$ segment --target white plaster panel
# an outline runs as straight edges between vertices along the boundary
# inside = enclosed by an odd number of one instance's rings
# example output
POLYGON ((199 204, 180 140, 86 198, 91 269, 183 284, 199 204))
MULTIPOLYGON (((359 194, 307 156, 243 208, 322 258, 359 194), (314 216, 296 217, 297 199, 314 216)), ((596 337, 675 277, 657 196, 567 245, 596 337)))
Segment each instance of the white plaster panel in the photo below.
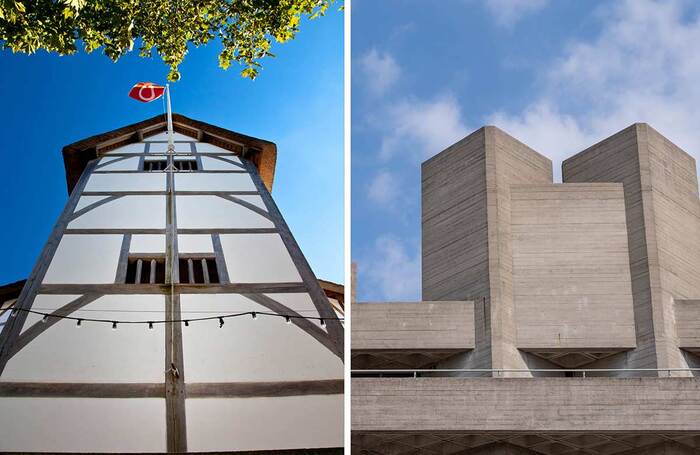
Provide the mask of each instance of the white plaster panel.
POLYGON ((273 228, 274 224, 267 218, 241 205, 216 196, 195 196, 181 195, 176 197, 177 224, 179 228, 273 228))
POLYGON ((140 142, 138 143, 131 143, 106 152, 106 154, 116 154, 137 153, 144 153, 145 149, 145 144, 140 142))
MULTIPOLYGON (((320 317, 320 316, 309 294, 305 293, 278 293, 274 294, 267 294, 267 296, 275 300, 303 316, 316 317, 320 317)), ((310 320, 322 330, 327 331, 327 326, 321 326, 320 320, 310 320)))
MULTIPOLYGON (((148 329, 145 324, 121 324, 113 331, 110 324, 84 321, 78 328, 75 321, 64 319, 52 325, 10 359, 2 375, 1 381, 51 382, 163 382, 163 361, 165 357, 164 336, 165 324, 155 324, 153 329, 148 329)), ((160 295, 106 295, 71 314, 70 316, 112 320, 161 320, 165 319, 164 306, 164 297, 160 295)), ((38 311, 50 312, 63 306, 66 302, 52 296, 38 295, 32 307, 38 311)), ((32 315, 25 324, 25 329, 34 324, 42 324, 40 315, 32 315)))
MULTIPOLYGON (((197 142, 196 145, 196 149, 198 153, 214 153, 229 154, 233 155, 232 151, 217 146, 209 143, 197 142)), ((237 157, 232 157, 236 160, 240 162, 237 157)))
POLYGON ((99 164, 105 164, 122 158, 123 157, 114 156, 108 157, 110 156, 106 156, 102 158, 101 157, 99 164))
POLYGON ((165 236, 157 234, 152 235, 150 234, 135 234, 131 236, 130 253, 165 253, 165 236))
POLYGON ((214 253, 211 235, 207 234, 200 235, 180 234, 178 237, 178 251, 181 253, 214 253))
POLYGON ((73 234, 65 234, 61 240, 43 280, 43 284, 56 283, 80 283, 87 284, 114 283, 123 236, 98 234, 93 235, 73 234))
POLYGON ((198 398, 186 400, 188 450, 204 452, 318 448, 343 447, 343 394, 338 395, 316 395, 281 397, 237 398, 215 399, 198 398))
MULTIPOLYGON (((168 141, 168 134, 166 130, 157 134, 144 138, 144 142, 159 141, 168 141)), ((175 141, 195 141, 196 139, 192 137, 182 134, 178 132, 174 132, 173 139, 175 141)))
POLYGON ((164 155, 154 155, 150 156, 144 156, 144 161, 154 161, 166 159, 168 158, 164 155))
MULTIPOLYGON (((99 168, 96 170, 103 171, 113 171, 134 170, 138 170, 139 160, 140 162, 140 157, 131 157, 129 158, 112 163, 99 168)), ((100 162, 101 164, 105 162, 105 160, 110 158, 103 158, 100 162)))
POLYGON ((166 187, 166 178, 164 174, 158 173, 145 172, 143 173, 125 173, 103 174, 92 174, 84 190, 85 192, 98 191, 165 191, 166 187))
POLYGON ((261 196, 255 195, 237 195, 236 197, 252 204, 266 211, 268 211, 263 200, 261 196))
MULTIPOLYGON (((219 329, 217 320, 190 323, 189 327, 183 327, 184 366, 188 381, 195 382, 262 381, 280 381, 330 379, 339 379, 343 377, 343 365, 340 359, 313 337, 294 324, 287 324, 282 317, 260 315, 254 321, 249 315, 226 319, 223 327, 219 329)), ((238 294, 199 294, 181 296, 181 307, 184 317, 198 318, 251 311, 266 312, 270 310, 238 294)))
POLYGON ((164 228, 166 213, 165 196, 153 195, 128 195, 115 200, 94 209, 75 219, 69 223, 68 228, 112 228, 116 229, 123 228, 164 228))
MULTIPOLYGON (((151 143, 149 153, 163 153, 167 152, 167 143, 151 143)), ((175 142, 174 145, 175 152, 191 152, 191 147, 189 142, 175 142)))
POLYGON ((301 282, 302 280, 279 234, 226 234, 221 236, 221 241, 230 280, 234 283, 281 282, 301 282))
MULTIPOLYGON (((32 310, 48 312, 52 311, 63 306, 80 297, 82 295, 37 295, 32 305, 32 310)), ((41 321, 43 317, 40 315, 33 313, 27 313, 26 318, 20 332, 23 333, 37 322, 41 321)))
POLYGON ((245 173, 189 173, 187 174, 177 174, 175 177, 175 188, 179 191, 255 191, 257 190, 249 174, 245 173))
POLYGON ((166 400, 157 398, 78 398, 2 397, 0 401, 0 451, 5 452, 160 452, 166 452, 166 400))
MULTIPOLYGON (((203 170, 241 170, 241 167, 231 163, 212 157, 203 156, 201 158, 203 170)), ((240 160, 234 156, 229 156, 231 157, 226 157, 226 159, 240 163, 240 160)))
POLYGON ((81 196, 78 202, 74 211, 78 211, 87 206, 91 204, 107 198, 109 196, 81 196))

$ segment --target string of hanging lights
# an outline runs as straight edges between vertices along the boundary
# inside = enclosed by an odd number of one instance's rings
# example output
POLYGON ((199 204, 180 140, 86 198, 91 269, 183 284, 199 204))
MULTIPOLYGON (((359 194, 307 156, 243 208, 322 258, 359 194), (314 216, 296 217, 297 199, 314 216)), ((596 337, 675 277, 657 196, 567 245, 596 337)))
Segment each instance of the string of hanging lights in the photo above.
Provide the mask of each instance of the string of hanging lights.
POLYGON ((80 327, 87 322, 94 323, 111 324, 113 330, 117 329, 119 324, 138 324, 147 325, 149 329, 153 329, 155 324, 178 323, 182 323, 188 328, 190 323, 195 322, 218 320, 219 328, 223 327, 225 323, 225 319, 229 319, 239 317, 250 316, 252 320, 257 320, 259 316, 266 316, 284 318, 286 324, 291 324, 294 319, 300 319, 318 321, 321 326, 325 326, 327 321, 336 321, 343 322, 345 318, 331 317, 329 318, 309 316, 304 316, 296 314, 282 314, 271 312, 250 311, 221 315, 182 319, 158 320, 119 320, 81 317, 55 314, 28 309, 18 308, 12 308, 10 316, 14 317, 21 311, 42 316, 41 322, 45 323, 52 319, 60 319, 76 321, 76 326, 80 327))

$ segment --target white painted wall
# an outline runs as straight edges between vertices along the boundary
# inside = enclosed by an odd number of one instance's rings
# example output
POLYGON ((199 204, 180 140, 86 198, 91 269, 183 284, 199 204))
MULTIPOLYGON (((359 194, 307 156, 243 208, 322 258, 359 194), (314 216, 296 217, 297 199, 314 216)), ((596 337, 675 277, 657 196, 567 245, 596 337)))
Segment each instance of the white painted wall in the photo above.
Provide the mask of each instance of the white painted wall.
POLYGON ((132 143, 106 152, 107 155, 112 154, 138 153, 144 153, 145 149, 145 143, 132 143))
POLYGON ((68 224, 68 228, 127 228, 165 228, 166 200, 165 196, 155 195, 128 195, 100 206, 75 219, 68 224))
POLYGON ((212 153, 229 154, 233 155, 232 151, 217 146, 209 143, 197 142, 195 146, 198 153, 212 153))
POLYGON ((176 197, 177 224, 179 228, 273 228, 274 224, 267 218, 241 205, 222 198, 218 196, 199 196, 181 195, 176 197))
POLYGON ((75 212, 76 212, 94 203, 107 198, 108 196, 81 196, 78 202, 74 211, 75 212))
MULTIPOLYGON (((165 337, 163 324, 156 324, 152 330, 143 325, 122 324, 114 331, 108 323, 83 322, 79 329, 74 321, 64 319, 51 326, 10 359, 0 381, 57 382, 164 382, 165 337)), ((105 295, 70 316, 113 320, 164 320, 164 297, 160 295, 105 295)), ((72 299, 64 296, 38 295, 33 307, 39 311, 50 312, 59 308, 72 299)), ((25 323, 25 327, 42 324, 40 315, 30 314, 25 323)))
MULTIPOLYGON (((161 141, 168 141, 168 135, 167 131, 163 131, 163 132, 144 138, 144 142, 161 141)), ((178 132, 174 132, 173 139, 175 141, 195 141, 196 139, 192 137, 182 134, 178 132)))
MULTIPOLYGON (((343 364, 337 356, 296 325, 287 323, 282 317, 259 316, 254 320, 249 316, 225 319, 225 325, 219 330, 217 320, 191 323, 189 327, 183 327, 184 365, 188 382, 267 381, 282 381, 328 379, 341 379, 343 375, 343 364)), ((238 294, 181 295, 181 309, 184 317, 202 317, 251 311, 266 312, 270 310, 238 294)))
POLYGON ((211 235, 207 234, 198 235, 180 234, 178 237, 178 251, 182 253, 214 253, 211 235))
POLYGON ((220 236, 230 281, 236 283, 289 282, 302 282, 301 278, 282 240, 278 234, 224 234, 220 236))
POLYGON ((289 448, 330 447, 343 447, 343 395, 310 395, 312 396, 212 399, 186 399, 188 449, 192 451, 221 451, 268 450, 289 448))
POLYGON ((145 172, 143 173, 120 173, 92 174, 84 190, 86 192, 131 191, 166 191, 166 173, 145 172))
POLYGON ((179 191, 255 191, 257 190, 249 174, 245 173, 188 173, 184 174, 175 174, 175 188, 179 191))
MULTIPOLYGON (((154 143, 152 142, 150 146, 149 153, 163 153, 167 152, 167 143, 154 143)), ((175 152, 180 152, 191 153, 191 146, 189 142, 175 142, 174 145, 175 152)), ((191 137, 189 140, 192 141, 191 137)))
POLYGON ((0 402, 0 451, 5 452, 129 452, 166 452, 165 400, 156 398, 138 398, 124 399, 102 398, 27 398, 1 397, 0 402))
MULTIPOLYGON (((232 163, 213 157, 203 156, 201 159, 203 170, 240 170, 243 168, 232 163)), ((230 156, 225 158, 230 161, 234 161, 240 164, 240 159, 234 156, 230 156)))
POLYGON ((114 283, 123 236, 119 234, 66 234, 62 238, 49 266, 43 281, 44 284, 87 284, 114 283))
MULTIPOLYGON (((267 296, 277 301, 301 315, 311 317, 320 317, 320 316, 309 294, 305 293, 278 293, 274 294, 267 294, 267 296)), ((320 320, 312 320, 313 323, 322 330, 327 331, 327 326, 321 326, 320 320)))
POLYGON ((165 235, 153 234, 132 234, 129 253, 165 253, 166 243, 165 235))
POLYGON ((266 211, 268 211, 266 206, 261 196, 255 195, 236 195, 236 197, 252 204, 266 211))
POLYGON ((139 162, 141 157, 132 157, 122 160, 116 162, 112 162, 115 158, 111 157, 107 157, 100 160, 100 164, 107 163, 111 163, 97 169, 97 170, 102 171, 111 171, 138 170, 139 162))

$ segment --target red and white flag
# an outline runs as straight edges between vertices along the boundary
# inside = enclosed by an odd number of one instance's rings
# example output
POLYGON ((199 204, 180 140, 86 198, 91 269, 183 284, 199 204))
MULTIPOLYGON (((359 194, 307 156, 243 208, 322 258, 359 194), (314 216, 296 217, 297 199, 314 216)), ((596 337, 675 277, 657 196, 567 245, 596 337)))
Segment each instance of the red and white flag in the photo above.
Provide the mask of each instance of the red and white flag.
POLYGON ((153 83, 149 82, 139 82, 133 86, 129 92, 129 97, 142 102, 150 102, 163 96, 165 91, 165 87, 157 85, 153 83))

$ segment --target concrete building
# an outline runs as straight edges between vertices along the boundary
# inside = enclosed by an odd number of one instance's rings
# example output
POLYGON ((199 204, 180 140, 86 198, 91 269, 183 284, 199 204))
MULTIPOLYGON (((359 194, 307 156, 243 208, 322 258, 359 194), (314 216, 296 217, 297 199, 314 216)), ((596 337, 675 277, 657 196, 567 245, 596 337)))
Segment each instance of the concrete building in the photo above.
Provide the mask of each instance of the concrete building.
POLYGON ((700 453, 700 368, 700 314, 700 206, 695 160, 647 124, 635 124, 564 161, 562 184, 553 184, 551 161, 494 126, 483 127, 422 164, 422 302, 357 303, 352 305, 352 443, 356 454, 691 454, 700 453))
MULTIPOLYGON (((174 114, 174 150, 168 151, 166 121, 163 115, 65 146, 63 154, 70 197, 28 281, 7 287, 2 308, 13 307, 0 333, 0 452, 197 452, 287 450, 338 451, 343 445, 343 329, 334 308, 315 277, 271 197, 276 157, 275 144, 174 114)), ((323 284, 336 299, 341 297, 337 285, 323 284)))

